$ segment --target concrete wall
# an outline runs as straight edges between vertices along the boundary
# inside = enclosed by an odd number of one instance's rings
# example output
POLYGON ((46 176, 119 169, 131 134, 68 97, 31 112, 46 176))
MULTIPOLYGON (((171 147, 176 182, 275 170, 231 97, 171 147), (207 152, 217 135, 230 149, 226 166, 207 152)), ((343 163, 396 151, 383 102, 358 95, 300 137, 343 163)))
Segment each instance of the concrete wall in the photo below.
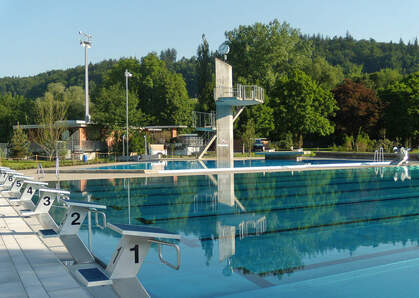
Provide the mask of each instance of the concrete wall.
POLYGON ((214 95, 216 101, 221 94, 221 87, 226 88, 231 88, 233 87, 232 74, 232 66, 219 59, 215 58, 216 81, 215 83, 216 91, 214 95))
MULTIPOLYGON (((232 106, 217 105, 216 114, 217 140, 217 167, 224 168, 228 168, 233 167, 233 113, 232 106)), ((226 88, 232 88, 232 67, 228 64, 219 59, 215 58, 216 74, 216 90, 215 95, 216 100, 220 94, 217 88, 221 87, 226 88)))

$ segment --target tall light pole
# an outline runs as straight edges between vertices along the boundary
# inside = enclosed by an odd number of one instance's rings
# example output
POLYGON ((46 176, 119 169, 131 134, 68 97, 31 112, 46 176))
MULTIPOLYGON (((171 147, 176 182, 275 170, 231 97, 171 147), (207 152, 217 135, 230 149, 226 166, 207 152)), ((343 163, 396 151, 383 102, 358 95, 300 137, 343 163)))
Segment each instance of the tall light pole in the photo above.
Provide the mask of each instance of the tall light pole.
POLYGON ((85 119, 86 123, 89 123, 91 118, 89 112, 89 94, 88 89, 89 91, 88 80, 88 48, 92 47, 91 46, 91 43, 92 35, 84 33, 82 31, 78 31, 81 36, 80 44, 85 48, 85 119))
POLYGON ((128 118, 128 78, 133 76, 132 75, 126 68, 125 72, 126 84, 126 149, 127 157, 129 157, 129 148, 128 125, 129 125, 128 118))

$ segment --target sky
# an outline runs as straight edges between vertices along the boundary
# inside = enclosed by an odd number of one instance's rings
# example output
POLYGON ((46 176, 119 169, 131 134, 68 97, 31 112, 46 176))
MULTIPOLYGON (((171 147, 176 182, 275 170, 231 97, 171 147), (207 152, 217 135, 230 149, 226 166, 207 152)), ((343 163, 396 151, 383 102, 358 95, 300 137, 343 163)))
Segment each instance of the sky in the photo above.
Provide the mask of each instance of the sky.
POLYGON ((0 0, 0 77, 11 76, 24 77, 55 69, 65 69, 84 64, 84 52, 79 43, 80 39, 78 32, 83 31, 93 35, 93 45, 89 52, 89 61, 95 63, 107 59, 118 59, 122 57, 142 57, 153 51, 158 53, 169 48, 176 48, 179 58, 188 57, 195 55, 203 32, 212 50, 216 50, 225 39, 224 33, 242 25, 251 25, 257 22, 268 23, 276 18, 281 22, 286 22, 304 34, 321 34, 325 36, 345 36, 347 31, 356 39, 374 39, 378 41, 412 41, 419 36, 419 0, 246 0, 98 0, 28 0, 0 0))

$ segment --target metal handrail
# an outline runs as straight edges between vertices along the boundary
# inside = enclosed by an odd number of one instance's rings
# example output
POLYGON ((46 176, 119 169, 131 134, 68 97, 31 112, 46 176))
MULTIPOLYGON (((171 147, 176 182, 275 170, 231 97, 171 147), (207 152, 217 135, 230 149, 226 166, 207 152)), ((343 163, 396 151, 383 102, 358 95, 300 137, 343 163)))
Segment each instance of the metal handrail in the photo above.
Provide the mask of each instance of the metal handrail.
POLYGON ((106 214, 105 213, 101 211, 95 210, 94 211, 92 210, 95 214, 95 223, 96 227, 101 228, 99 229, 104 230, 106 226, 107 221, 106 216, 106 214), (103 219, 103 225, 100 225, 99 218, 98 214, 99 215, 102 215, 103 219))
POLYGON ((38 181, 40 178, 44 178, 45 177, 45 173, 41 163, 38 163, 37 171, 37 175, 38 181))
POLYGON ((374 162, 384 162, 384 152, 382 146, 379 150, 375 150, 374 155, 374 162))
POLYGON ((159 258, 162 263, 175 270, 179 270, 180 266, 180 260, 181 256, 180 253, 180 249, 178 245, 173 243, 161 241, 159 240, 150 239, 147 241, 158 244, 158 248, 159 258), (165 260, 162 255, 161 249, 161 245, 165 245, 173 247, 175 247, 177 254, 177 264, 176 266, 165 260))
POLYGON ((230 87, 220 86, 214 88, 214 97, 216 101, 220 98, 231 97, 237 98, 239 100, 255 100, 260 102, 264 102, 264 89, 255 85, 245 85, 237 84, 237 87, 230 87))

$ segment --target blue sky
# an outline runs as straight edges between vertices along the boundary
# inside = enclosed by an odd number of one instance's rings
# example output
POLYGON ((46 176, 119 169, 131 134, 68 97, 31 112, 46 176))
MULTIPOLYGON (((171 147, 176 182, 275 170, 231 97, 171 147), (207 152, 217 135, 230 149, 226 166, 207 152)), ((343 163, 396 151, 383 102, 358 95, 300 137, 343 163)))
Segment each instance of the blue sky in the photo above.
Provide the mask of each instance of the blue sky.
POLYGON ((152 51, 159 52, 168 48, 175 48, 178 52, 178 58, 194 55, 204 32, 212 50, 215 50, 224 40, 224 32, 242 25, 249 25, 259 22, 267 23, 275 18, 289 23, 292 27, 300 29, 302 33, 344 36, 348 30, 355 39, 366 39, 373 38, 377 41, 391 41, 398 42, 401 37, 406 43, 419 35, 419 0, 411 0, 252 0, 206 0, 82 0, 41 0, 37 1, 17 0, 0 0, 0 29, 2 42, 0 48, 0 77, 9 76, 28 76, 54 69, 64 69, 84 64, 83 51, 79 44, 78 30, 93 34, 93 48, 89 50, 89 60, 93 62, 124 57, 141 57, 152 51))

